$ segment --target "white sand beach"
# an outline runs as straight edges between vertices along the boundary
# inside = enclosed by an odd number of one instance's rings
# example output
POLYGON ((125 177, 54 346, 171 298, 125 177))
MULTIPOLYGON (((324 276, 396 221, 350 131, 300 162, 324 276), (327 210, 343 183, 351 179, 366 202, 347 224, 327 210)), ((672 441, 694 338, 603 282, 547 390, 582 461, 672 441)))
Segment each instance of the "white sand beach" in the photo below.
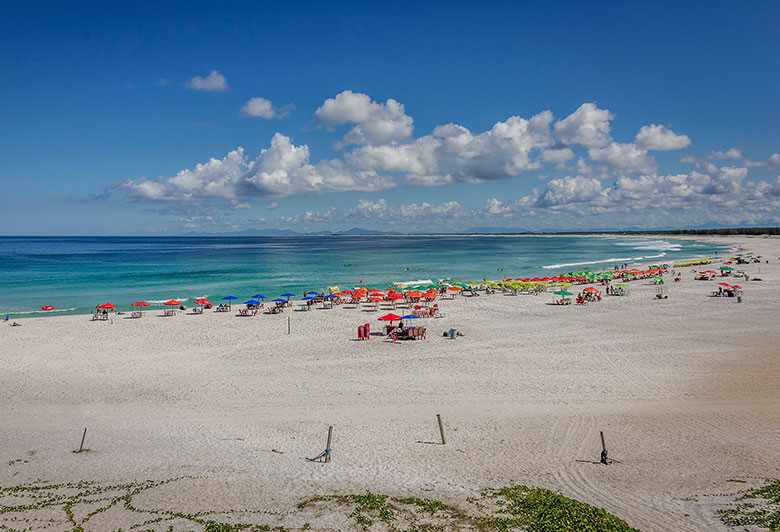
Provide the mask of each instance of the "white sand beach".
MULTIPOLYGON (((186 477, 137 496, 135 503, 184 511, 261 510, 273 513, 242 514, 242 520, 297 528, 303 524, 293 511, 300 500, 317 494, 374 492, 439 499, 456 505, 484 489, 518 483, 547 488, 603 508, 642 530, 726 530, 717 514, 718 496, 780 475, 780 238, 712 237, 768 258, 769 262, 738 267, 761 281, 742 282, 745 300, 706 297, 717 287, 714 281, 694 281, 690 268, 683 269, 683 282, 668 284, 669 300, 655 300, 656 287, 645 281, 632 282, 628 297, 611 297, 587 306, 551 306, 552 295, 459 297, 442 303, 444 318, 417 320, 428 329, 427 340, 392 343, 380 337, 356 342, 357 325, 368 322, 379 332, 378 313, 342 308, 240 318, 231 313, 159 317, 160 311, 149 311, 143 320, 117 316, 107 322, 92 322, 87 315, 21 319, 22 327, 0 327, 0 426, 0 485, 5 487, 35 481, 121 483, 186 477), (324 449, 328 426, 334 426, 332 463, 307 462, 324 449), (610 456, 621 462, 599 465, 599 431, 604 431, 610 456), (436 413, 443 416, 448 444, 439 446, 436 413), (86 426, 89 452, 74 454, 86 426), (452 327, 465 334, 453 341, 440 336, 452 327)), ((126 529, 139 519, 119 505, 84 522, 84 530, 126 529)), ((54 529, 69 529, 63 512, 48 511, 35 517, 54 529)), ((320 516, 321 529, 346 527, 337 517, 320 516)), ((159 522, 146 528, 166 530, 170 523, 159 522)), ((10 515, 0 515, 0 522, 13 526, 10 515)))

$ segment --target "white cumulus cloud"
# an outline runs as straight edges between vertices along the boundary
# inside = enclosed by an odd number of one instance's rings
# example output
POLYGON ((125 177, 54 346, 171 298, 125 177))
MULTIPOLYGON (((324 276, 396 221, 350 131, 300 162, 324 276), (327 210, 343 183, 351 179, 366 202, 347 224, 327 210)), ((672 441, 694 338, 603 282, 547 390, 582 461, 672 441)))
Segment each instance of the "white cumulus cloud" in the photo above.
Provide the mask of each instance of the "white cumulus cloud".
POLYGON ((196 76, 192 78, 187 82, 186 86, 194 90, 207 91, 227 91, 229 87, 225 76, 216 70, 211 70, 209 74, 206 77, 196 76))
POLYGON ((679 135, 661 125, 653 125, 643 126, 637 134, 635 140, 636 145, 642 149, 659 151, 678 150, 688 147, 691 143, 690 137, 683 135, 679 135))
POLYGON ((550 124, 553 118, 551 111, 545 111, 527 119, 515 116, 494 125, 490 130, 475 134, 465 127, 451 123, 435 127, 432 135, 426 135, 406 144, 359 147, 346 155, 346 159, 349 164, 357 168, 404 173, 408 183, 422 185, 438 185, 456 182, 477 182, 517 176, 526 171, 539 168, 542 164, 533 158, 532 151, 551 146, 550 124))
POLYGON ((349 191, 371 191, 391 187, 393 183, 379 178, 373 170, 357 171, 347 168, 339 159, 321 161, 314 165, 310 164, 308 145, 295 146, 289 138, 277 132, 273 138, 269 147, 262 150, 256 159, 249 161, 242 148, 232 151, 222 159, 211 159, 206 163, 196 165, 194 169, 183 170, 171 177, 161 177, 155 180, 138 179, 126 181, 120 184, 131 198, 140 200, 181 202, 211 199, 230 199, 256 197, 287 196, 297 194, 349 191))
POLYGON ((591 148, 597 148, 605 145, 611 140, 610 133, 610 122, 614 117, 608 110, 600 109, 593 103, 584 103, 575 112, 562 120, 556 122, 554 126, 556 136, 566 145, 579 145, 591 148))
POLYGON ((413 128, 413 119, 405 113, 404 105, 393 99, 389 99, 384 103, 374 102, 368 95, 345 90, 333 98, 329 98, 316 110, 315 115, 318 121, 323 125, 331 127, 346 124, 355 124, 343 139, 344 145, 357 144, 381 145, 396 141, 405 141, 411 137, 413 128))
POLYGON ((270 100, 260 97, 254 97, 246 102, 241 110, 246 116, 255 117, 266 119, 271 119, 280 117, 279 111, 274 106, 270 100))
POLYGON ((608 146, 601 148, 592 148, 587 151, 592 160, 605 163, 619 170, 643 174, 654 173, 657 168, 657 164, 655 160, 647 154, 647 150, 639 148, 633 143, 620 143, 612 142, 608 146))

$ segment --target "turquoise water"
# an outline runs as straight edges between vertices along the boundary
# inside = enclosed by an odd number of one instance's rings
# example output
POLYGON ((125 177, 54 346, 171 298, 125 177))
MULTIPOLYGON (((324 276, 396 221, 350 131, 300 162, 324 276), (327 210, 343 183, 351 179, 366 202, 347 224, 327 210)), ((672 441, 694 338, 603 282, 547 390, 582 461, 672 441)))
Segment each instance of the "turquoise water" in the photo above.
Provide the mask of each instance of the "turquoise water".
POLYGON ((447 278, 466 281, 512 277, 545 276, 576 270, 610 268, 625 262, 665 263, 682 258, 715 254, 723 250, 716 245, 697 242, 616 237, 446 236, 402 236, 233 237, 0 237, 0 315, 18 316, 39 313, 43 305, 53 305, 57 312, 83 313, 108 300, 126 310, 132 302, 142 300, 161 303, 172 298, 185 302, 204 296, 216 302, 226 295, 236 295, 241 302, 260 292, 271 299, 287 291, 300 295, 305 290, 323 290, 332 285, 348 287, 363 285, 385 287, 394 282, 447 278))

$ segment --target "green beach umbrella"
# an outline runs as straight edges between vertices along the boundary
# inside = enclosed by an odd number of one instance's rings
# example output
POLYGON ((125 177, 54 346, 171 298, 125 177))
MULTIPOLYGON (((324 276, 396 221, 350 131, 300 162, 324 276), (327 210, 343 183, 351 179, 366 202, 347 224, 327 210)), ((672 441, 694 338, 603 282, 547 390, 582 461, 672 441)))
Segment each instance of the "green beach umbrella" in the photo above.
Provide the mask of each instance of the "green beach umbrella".
POLYGON ((555 295, 567 296, 571 296, 574 295, 570 292, 563 290, 558 291, 554 292, 555 295))
POLYGON ((733 271, 734 269, 730 267, 724 266, 720 268, 720 270, 729 271, 733 271))

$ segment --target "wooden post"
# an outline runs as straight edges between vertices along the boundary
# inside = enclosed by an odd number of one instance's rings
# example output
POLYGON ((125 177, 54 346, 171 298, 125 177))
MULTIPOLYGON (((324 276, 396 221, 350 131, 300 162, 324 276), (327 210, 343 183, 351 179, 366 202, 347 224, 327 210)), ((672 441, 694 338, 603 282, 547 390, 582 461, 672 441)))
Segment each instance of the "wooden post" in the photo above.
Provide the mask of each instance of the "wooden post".
POLYGON ((79 453, 83 451, 83 445, 84 443, 87 430, 87 428, 85 428, 83 433, 81 443, 78 451, 79 453))
POLYGON ((602 451, 600 457, 600 462, 603 464, 607 465, 609 464, 608 457, 608 452, 605 444, 605 440, 603 431, 600 431, 600 435, 602 446, 602 451))
POLYGON ((333 426, 329 426, 328 433, 326 449, 325 462, 328 463, 330 462, 330 454, 332 438, 333 426))
POLYGON ((437 420, 439 428, 441 440, 441 444, 445 446, 446 442, 443 425, 442 421, 441 416, 440 414, 437 414, 437 420))
POLYGON ((291 332, 291 319, 288 315, 288 336, 291 332))

